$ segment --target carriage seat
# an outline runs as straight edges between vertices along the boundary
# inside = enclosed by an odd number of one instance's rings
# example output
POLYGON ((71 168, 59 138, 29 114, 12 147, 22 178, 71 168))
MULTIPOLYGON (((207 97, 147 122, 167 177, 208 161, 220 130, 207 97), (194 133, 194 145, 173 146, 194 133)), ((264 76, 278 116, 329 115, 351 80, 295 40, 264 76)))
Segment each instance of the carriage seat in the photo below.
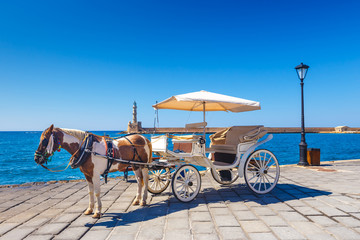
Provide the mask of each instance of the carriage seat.
POLYGON ((235 126, 225 129, 214 134, 210 136, 211 141, 211 145, 210 149, 216 153, 237 154, 237 149, 239 143, 240 145, 240 151, 245 151, 256 141, 264 136, 267 132, 261 124, 257 126, 235 126))

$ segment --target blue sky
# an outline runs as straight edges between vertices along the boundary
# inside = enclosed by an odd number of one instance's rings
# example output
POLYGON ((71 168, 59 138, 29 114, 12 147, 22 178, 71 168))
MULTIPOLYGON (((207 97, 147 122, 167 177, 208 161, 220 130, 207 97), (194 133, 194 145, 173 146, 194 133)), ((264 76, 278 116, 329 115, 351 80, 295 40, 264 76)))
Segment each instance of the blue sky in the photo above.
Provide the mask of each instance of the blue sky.
MULTIPOLYGON (((305 124, 309 127, 329 127, 341 125, 360 127, 360 43, 360 1, 139 1, 36 1, 0 1, 0 130, 43 130, 53 122, 56 126, 88 130, 116 130, 125 129, 132 116, 132 104, 135 99, 138 105, 138 119, 147 127, 153 127, 154 111, 150 105, 174 95, 196 91, 205 90, 261 102, 262 110, 243 113, 207 112, 208 126, 254 125, 294 127, 300 126, 300 85, 294 67, 302 62, 310 66, 305 82, 305 124)), ((187 123, 201 121, 202 113, 168 110, 159 110, 160 127, 183 126, 187 123)))

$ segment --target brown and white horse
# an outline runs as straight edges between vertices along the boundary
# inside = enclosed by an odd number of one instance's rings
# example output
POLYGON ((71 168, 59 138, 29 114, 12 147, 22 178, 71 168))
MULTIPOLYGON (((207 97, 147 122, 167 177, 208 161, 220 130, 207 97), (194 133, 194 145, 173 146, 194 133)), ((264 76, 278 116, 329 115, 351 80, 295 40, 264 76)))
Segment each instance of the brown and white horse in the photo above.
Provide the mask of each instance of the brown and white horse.
MULTIPOLYGON (((44 164, 51 155, 57 150, 64 149, 72 155, 76 154, 80 147, 87 133, 79 130, 56 128, 52 125, 44 131, 41 136, 39 145, 35 155, 34 160, 39 164, 44 164)), ((93 213, 93 218, 98 218, 101 216, 100 183, 100 175, 103 174, 107 167, 107 159, 103 157, 91 154, 80 167, 81 172, 84 174, 88 184, 89 198, 89 206, 84 214, 89 215, 93 213), (97 207, 94 213, 95 201, 96 196, 97 207)), ((114 150, 114 158, 128 160, 141 161, 147 163, 152 162, 152 149, 150 141, 146 138, 140 135, 130 135, 126 137, 131 141, 121 138, 112 141, 114 150), (136 148, 137 154, 133 149, 136 148)), ((138 185, 138 190, 133 205, 146 205, 148 181, 148 168, 138 165, 133 167, 138 185)), ((106 139, 100 136, 94 135, 94 139, 92 151, 102 155, 106 155, 106 139)), ((114 161, 109 172, 124 171, 128 165, 120 163, 114 161)))

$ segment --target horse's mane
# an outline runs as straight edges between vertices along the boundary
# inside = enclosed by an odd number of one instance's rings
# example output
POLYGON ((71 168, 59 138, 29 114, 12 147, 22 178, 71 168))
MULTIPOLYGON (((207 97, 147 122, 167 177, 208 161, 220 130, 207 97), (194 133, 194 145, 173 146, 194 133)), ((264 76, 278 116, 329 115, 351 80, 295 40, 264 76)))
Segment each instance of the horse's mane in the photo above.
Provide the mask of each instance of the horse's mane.
POLYGON ((84 131, 72 129, 60 128, 63 132, 76 138, 81 141, 83 141, 86 135, 86 132, 84 131))

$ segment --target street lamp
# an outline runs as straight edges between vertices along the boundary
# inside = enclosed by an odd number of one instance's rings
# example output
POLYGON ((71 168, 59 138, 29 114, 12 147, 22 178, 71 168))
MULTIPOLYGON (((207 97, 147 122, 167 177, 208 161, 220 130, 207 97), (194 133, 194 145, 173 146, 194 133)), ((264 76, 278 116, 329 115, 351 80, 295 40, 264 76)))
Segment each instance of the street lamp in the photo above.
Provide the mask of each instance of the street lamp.
POLYGON ((303 81, 306 76, 309 66, 306 65, 302 63, 301 64, 295 67, 295 69, 301 82, 300 84, 301 86, 301 141, 299 145, 300 151, 300 159, 298 163, 298 165, 305 166, 309 165, 307 161, 307 145, 305 141, 305 136, 304 117, 304 105, 303 86, 304 85, 303 81))

